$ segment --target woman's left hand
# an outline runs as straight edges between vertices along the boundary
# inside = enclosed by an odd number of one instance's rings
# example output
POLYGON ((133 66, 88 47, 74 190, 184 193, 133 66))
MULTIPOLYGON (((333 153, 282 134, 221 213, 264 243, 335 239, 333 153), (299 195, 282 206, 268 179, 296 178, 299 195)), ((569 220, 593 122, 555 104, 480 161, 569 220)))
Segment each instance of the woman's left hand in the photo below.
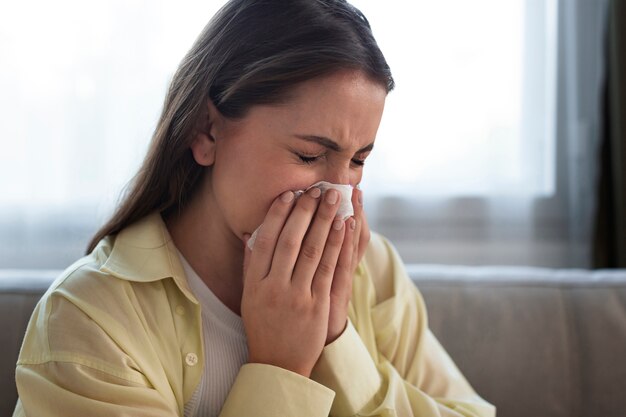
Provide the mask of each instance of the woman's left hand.
POLYGON ((352 195, 352 203, 354 210, 354 216, 346 220, 346 227, 353 227, 354 232, 346 234, 334 274, 330 297, 330 308, 328 332, 326 341, 327 345, 337 339, 345 329, 347 322, 348 308, 351 297, 353 277, 357 267, 364 254, 370 239, 370 232, 363 209, 362 191, 354 187, 352 195))

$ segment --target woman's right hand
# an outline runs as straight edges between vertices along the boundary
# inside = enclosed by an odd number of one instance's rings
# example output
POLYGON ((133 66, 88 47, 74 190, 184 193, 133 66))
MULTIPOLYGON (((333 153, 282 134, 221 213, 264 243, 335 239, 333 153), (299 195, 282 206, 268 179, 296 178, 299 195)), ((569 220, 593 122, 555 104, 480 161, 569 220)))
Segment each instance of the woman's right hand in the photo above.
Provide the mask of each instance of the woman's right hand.
POLYGON ((244 243, 244 286, 241 308, 241 312, 248 340, 249 362, 274 365, 308 377, 324 347, 327 335, 330 304, 330 293, 335 268, 344 239, 344 234, 350 232, 341 219, 335 219, 340 197, 336 190, 328 190, 322 198, 319 188, 312 188, 294 202, 294 193, 286 192, 274 201, 259 231, 252 252, 244 243))

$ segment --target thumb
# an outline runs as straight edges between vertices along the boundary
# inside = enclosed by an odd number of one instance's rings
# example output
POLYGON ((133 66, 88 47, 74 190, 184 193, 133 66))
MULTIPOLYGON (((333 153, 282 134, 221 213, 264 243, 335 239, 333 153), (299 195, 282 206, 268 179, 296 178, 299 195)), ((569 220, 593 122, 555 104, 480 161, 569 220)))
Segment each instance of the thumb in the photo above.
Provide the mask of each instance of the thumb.
POLYGON ((247 233, 243 235, 244 251, 243 267, 244 283, 247 272, 250 260, 251 254, 251 250, 248 245, 248 240, 250 239, 251 235, 247 233))

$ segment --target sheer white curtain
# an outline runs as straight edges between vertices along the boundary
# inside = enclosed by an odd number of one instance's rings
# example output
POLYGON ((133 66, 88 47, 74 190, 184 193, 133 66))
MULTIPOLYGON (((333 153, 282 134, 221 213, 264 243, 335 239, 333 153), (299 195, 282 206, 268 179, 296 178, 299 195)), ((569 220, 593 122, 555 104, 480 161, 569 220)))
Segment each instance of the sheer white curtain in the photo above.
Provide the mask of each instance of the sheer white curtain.
POLYGON ((554 192, 554 96, 556 52, 556 2, 551 0, 532 3, 521 0, 483 0, 415 1, 406 3, 357 0, 355 4, 369 17, 377 38, 390 63, 398 87, 389 97, 367 183, 374 193, 398 194, 411 193, 415 195, 448 197, 461 195, 482 196, 506 195, 525 196, 548 195, 554 192))
POLYGON ((372 226, 392 239, 407 262, 471 264, 520 264, 555 267, 588 267, 597 182, 597 145, 601 122, 601 95, 604 73, 604 36, 607 1, 508 0, 444 1, 385 2, 355 0, 369 18, 396 77, 398 88, 390 96, 364 186, 372 226))
MULTIPOLYGON (((591 40, 580 29, 582 12, 566 10, 554 0, 400 1, 353 0, 368 18, 397 81, 397 89, 390 95, 374 153, 367 165, 364 187, 370 224, 394 241, 407 261, 417 262, 523 264, 562 266, 571 264, 570 229, 564 225, 576 215, 565 202, 580 199, 567 174, 576 167, 554 156, 565 131, 588 136, 597 126, 592 107, 578 106, 566 115, 559 110, 559 92, 585 84, 588 74, 578 74, 563 85, 561 60, 573 58, 578 69, 587 59, 572 40, 564 50, 562 19, 567 16, 576 28, 567 27, 592 50, 601 40, 601 7, 587 6, 598 17, 591 40), (578 124, 570 121, 592 114, 578 124)), ((81 254, 88 238, 112 210, 121 189, 138 167, 157 119, 168 82, 182 56, 222 1, 46 1, 35 0, 0 4, 0 126, 0 267, 64 267, 81 254)), ((596 78, 579 102, 592 98, 600 80, 596 78)), ((580 152, 570 145, 569 152, 580 152)))
POLYGON ((537 215, 537 203, 554 197, 556 189, 555 144, 558 5, 556 0, 527 1, 523 0, 421 1, 408 3, 402 9, 388 7, 389 2, 358 1, 369 17, 396 76, 398 89, 390 95, 366 183, 370 196, 367 202, 374 213, 373 226, 394 240, 404 258, 411 262, 474 264, 523 264, 556 266, 564 261, 564 246, 554 244, 554 236, 563 233, 542 214, 537 215), (553 236, 536 237, 536 222, 541 221, 553 236), (384 27, 385 22, 397 22, 384 27))
POLYGON ((144 154, 162 105, 168 83, 179 62, 208 20, 224 2, 194 0, 176 1, 120 0, 95 1, 63 0, 51 2, 42 0, 0 3, 0 45, 2 64, 0 68, 0 124, 2 128, 0 158, 0 267, 63 267, 81 255, 89 238, 110 213, 123 187, 135 172, 144 154))

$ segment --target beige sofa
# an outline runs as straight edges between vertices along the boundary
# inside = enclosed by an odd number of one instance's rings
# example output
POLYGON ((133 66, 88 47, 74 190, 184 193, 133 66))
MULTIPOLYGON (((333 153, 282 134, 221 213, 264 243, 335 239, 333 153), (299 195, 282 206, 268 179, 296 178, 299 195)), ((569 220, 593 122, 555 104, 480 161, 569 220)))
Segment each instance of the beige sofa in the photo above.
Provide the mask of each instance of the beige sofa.
MULTIPOLYGON (((497 406, 499 417, 626 417, 626 271, 551 270, 532 268, 464 267, 412 265, 407 268, 423 294, 428 307, 430 326, 471 383, 482 396, 497 406)), ((34 305, 58 271, 0 271, 0 319, 2 323, 0 342, 6 352, 0 358, 0 417, 10 416, 17 397, 14 381, 14 366, 26 325, 34 305)))

